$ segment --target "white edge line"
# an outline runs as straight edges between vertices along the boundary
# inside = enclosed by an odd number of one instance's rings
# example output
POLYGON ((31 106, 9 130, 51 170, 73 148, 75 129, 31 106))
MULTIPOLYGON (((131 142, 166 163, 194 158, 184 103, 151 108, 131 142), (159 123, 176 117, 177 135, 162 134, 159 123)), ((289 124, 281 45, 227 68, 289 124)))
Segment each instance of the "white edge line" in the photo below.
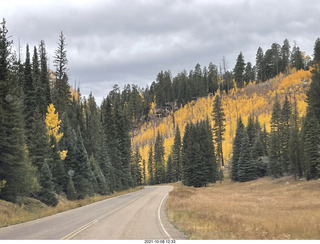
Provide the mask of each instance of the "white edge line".
MULTIPOLYGON (((162 220, 161 222, 160 210, 163 203, 165 199, 168 195, 170 193, 167 193, 163 198, 159 206, 158 211, 158 218, 161 226, 166 235, 168 236, 171 241, 172 239, 170 235, 166 230, 163 225, 162 220)), ((170 192, 172 190, 171 188, 170 192)))

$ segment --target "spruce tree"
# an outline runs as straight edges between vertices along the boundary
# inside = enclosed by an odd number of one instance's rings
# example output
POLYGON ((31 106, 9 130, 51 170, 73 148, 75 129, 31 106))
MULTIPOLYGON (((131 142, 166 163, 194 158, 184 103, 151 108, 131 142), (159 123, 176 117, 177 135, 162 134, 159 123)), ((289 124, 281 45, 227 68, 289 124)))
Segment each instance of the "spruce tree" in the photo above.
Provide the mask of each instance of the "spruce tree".
POLYGON ((174 170, 172 157, 172 153, 170 153, 168 157, 168 158, 166 166, 166 182, 169 183, 174 182, 174 170))
POLYGON ((235 81, 238 87, 242 88, 244 85, 244 81, 245 65, 246 65, 244 59, 242 52, 241 51, 239 55, 238 55, 234 69, 234 75, 235 81))
POLYGON ((264 82, 266 80, 265 75, 265 68, 264 55, 263 51, 261 47, 259 47, 257 51, 256 58, 257 77, 257 81, 260 82, 264 82))
POLYGON ((313 56, 314 57, 313 62, 316 64, 320 64, 320 38, 317 38, 315 42, 313 56))
POLYGON ((95 159, 93 155, 91 155, 89 160, 91 168, 92 171, 95 178, 96 178, 97 184, 95 191, 96 192, 102 195, 107 195, 110 191, 109 186, 105 177, 98 163, 95 159))
POLYGON ((241 145, 241 151, 238 163, 238 178, 240 182, 243 182, 252 180, 256 179, 256 167, 253 160, 252 161, 252 156, 250 148, 249 139, 248 135, 246 131, 244 131, 242 140, 241 145))
POLYGON ((86 150, 83 144, 83 140, 80 129, 78 126, 76 133, 76 160, 77 164, 75 170, 74 168, 75 173, 73 178, 75 187, 76 190, 80 199, 84 198, 87 196, 92 196, 95 191, 96 188, 97 190, 97 182, 95 177, 91 169, 88 155, 86 150))
POLYGON ((15 202, 19 202, 21 198, 28 195, 34 186, 33 181, 35 177, 35 172, 29 162, 28 156, 25 147, 26 143, 24 133, 25 133, 21 103, 19 99, 19 89, 18 78, 15 74, 11 72, 11 51, 12 41, 9 40, 7 36, 8 31, 6 28, 6 23, 4 19, 0 25, 0 181, 4 180, 7 182, 1 190, 0 198, 15 202))
POLYGON ((225 115, 221 100, 220 95, 217 94, 214 101, 212 114, 214 123, 213 129, 214 135, 214 139, 216 143, 217 147, 216 154, 219 161, 220 169, 220 174, 221 172, 221 166, 224 166, 224 161, 223 154, 222 143, 224 139, 225 128, 225 124, 226 118, 225 120, 225 115))
POLYGON ((61 31, 59 38, 58 46, 55 52, 54 61, 53 61, 55 65, 56 69, 56 80, 54 85, 53 96, 53 100, 58 112, 61 114, 67 111, 68 107, 69 107, 71 98, 70 87, 68 83, 67 66, 68 63, 66 47, 66 41, 64 36, 62 32, 61 31))
POLYGON ((47 110, 47 106, 52 102, 51 95, 50 85, 49 80, 49 76, 47 62, 46 50, 45 46, 45 42, 42 40, 40 43, 39 51, 40 53, 40 78, 39 76, 40 82, 40 100, 38 105, 39 107, 40 112, 43 116, 45 115, 47 110))
POLYGON ((69 179, 69 180, 66 192, 67 199, 73 201, 71 200, 76 200, 78 199, 78 195, 75 189, 75 187, 71 176, 69 179))
POLYGON ((26 51, 26 58, 24 70, 24 85, 23 89, 24 93, 24 109, 26 132, 27 145, 30 146, 30 138, 32 134, 33 133, 34 133, 33 129, 34 123, 34 114, 37 106, 36 89, 35 84, 33 81, 31 64, 30 57, 29 47, 27 44, 26 51))
POLYGON ((289 65, 290 53, 290 44, 288 40, 286 39, 285 39, 281 48, 281 61, 280 72, 284 73, 285 72, 288 65, 289 65))
POLYGON ((288 99, 287 95, 286 95, 284 104, 283 105, 281 112, 281 162, 283 170, 285 173, 289 174, 289 143, 290 139, 291 121, 292 114, 291 109, 291 105, 288 99))
POLYGON ((180 181, 182 173, 181 172, 181 138, 179 126, 177 124, 176 131, 174 141, 174 143, 172 153, 172 157, 173 177, 173 181, 180 181))
POLYGON ((153 145, 150 145, 149 149, 148 158, 148 169, 149 177, 149 181, 148 181, 150 185, 153 185, 154 183, 154 172, 153 155, 153 145))
POLYGON ((273 107, 271 122, 271 128, 269 146, 269 157, 270 161, 269 170, 268 170, 270 175, 274 177, 280 177, 284 174, 282 173, 281 156, 281 107, 278 99, 278 95, 276 93, 276 98, 275 103, 273 107))
POLYGON ((241 152, 241 145, 244 132, 244 126, 242 122, 242 118, 241 117, 238 119, 236 133, 233 143, 233 154, 231 164, 231 180, 234 181, 238 181, 238 164, 241 152))
POLYGON ((39 194, 39 199, 46 204, 51 206, 55 206, 57 205, 59 201, 54 191, 54 184, 52 181, 52 175, 46 159, 43 163, 41 168, 39 172, 39 182, 42 188, 39 194))
POLYGON ((304 127, 304 144, 303 153, 305 169, 304 169, 307 180, 314 179, 318 179, 320 176, 320 151, 319 153, 320 129, 319 121, 316 117, 315 114, 310 111, 308 106, 304 127))
POLYGON ((162 136, 161 136, 159 130, 158 132, 155 143, 154 150, 154 166, 155 170, 154 175, 154 179, 156 184, 160 184, 165 182, 165 168, 164 151, 164 147, 163 145, 164 141, 162 136))

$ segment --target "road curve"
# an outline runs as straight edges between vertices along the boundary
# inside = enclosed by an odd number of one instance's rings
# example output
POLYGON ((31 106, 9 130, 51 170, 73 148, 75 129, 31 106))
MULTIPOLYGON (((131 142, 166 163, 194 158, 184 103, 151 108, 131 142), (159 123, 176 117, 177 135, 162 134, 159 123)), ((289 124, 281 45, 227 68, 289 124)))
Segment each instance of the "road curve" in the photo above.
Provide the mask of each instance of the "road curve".
POLYGON ((86 240, 125 240, 168 239, 186 239, 169 221, 165 211, 165 205, 168 194, 172 189, 172 186, 150 186, 138 191, 105 200, 82 207, 47 217, 25 223, 2 228, 0 228, 0 239, 5 240, 56 240, 63 239, 86 240))

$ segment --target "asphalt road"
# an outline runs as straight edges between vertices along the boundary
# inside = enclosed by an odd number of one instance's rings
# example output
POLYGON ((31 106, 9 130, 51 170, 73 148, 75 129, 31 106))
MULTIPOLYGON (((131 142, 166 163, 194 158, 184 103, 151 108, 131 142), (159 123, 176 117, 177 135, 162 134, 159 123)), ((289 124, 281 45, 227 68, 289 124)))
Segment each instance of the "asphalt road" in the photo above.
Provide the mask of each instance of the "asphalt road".
POLYGON ((51 216, 21 224, 0 228, 0 239, 9 240, 57 240, 61 239, 88 240, 142 240, 171 239, 180 240, 185 238, 169 221, 165 211, 165 206, 168 195, 173 186, 154 186, 146 187, 141 190, 88 205, 51 216))

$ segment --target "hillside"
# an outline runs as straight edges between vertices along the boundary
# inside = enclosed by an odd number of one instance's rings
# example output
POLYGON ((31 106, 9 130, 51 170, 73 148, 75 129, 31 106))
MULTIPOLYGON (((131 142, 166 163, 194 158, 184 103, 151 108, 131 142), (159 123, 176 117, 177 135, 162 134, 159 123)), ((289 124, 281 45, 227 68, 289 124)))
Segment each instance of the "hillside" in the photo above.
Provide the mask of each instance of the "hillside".
MULTIPOLYGON (((301 116, 305 114, 306 108, 306 92, 310 84, 311 72, 309 71, 292 69, 288 73, 288 75, 280 74, 274 78, 266 82, 260 84, 250 83, 244 88, 240 89, 234 89, 230 90, 229 94, 222 93, 222 100, 226 116, 226 127, 225 140, 223 144, 223 148, 226 162, 228 163, 232 155, 232 142, 235 135, 237 117, 242 116, 245 126, 247 122, 247 117, 251 114, 258 116, 260 124, 266 126, 267 131, 270 131, 270 123, 272 108, 276 93, 278 94, 280 102, 283 103, 286 93, 293 104, 294 97, 297 101, 298 109, 301 116)), ((139 148, 142 158, 147 162, 148 157, 149 145, 153 144, 158 131, 164 136, 165 159, 167 159, 174 141, 175 126, 179 125, 183 137, 184 128, 188 121, 194 122, 204 119, 208 116, 211 120, 212 106, 214 99, 213 95, 208 96, 198 99, 187 104, 176 111, 171 113, 168 117, 161 119, 155 119, 143 124, 141 128, 132 132, 132 145, 134 149, 139 148)), ((151 113, 156 113, 152 108, 151 113)))

